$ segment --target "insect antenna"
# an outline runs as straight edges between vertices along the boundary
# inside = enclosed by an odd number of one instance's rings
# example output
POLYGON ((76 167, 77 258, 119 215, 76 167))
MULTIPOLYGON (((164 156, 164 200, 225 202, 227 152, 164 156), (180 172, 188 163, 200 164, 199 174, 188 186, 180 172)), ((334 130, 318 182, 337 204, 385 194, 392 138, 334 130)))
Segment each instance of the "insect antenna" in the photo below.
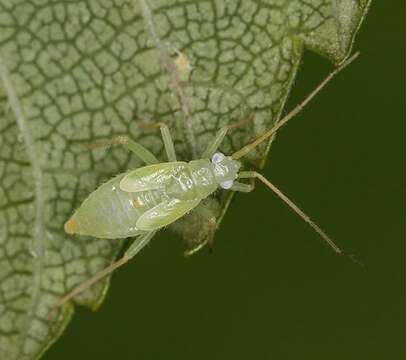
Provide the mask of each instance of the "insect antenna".
POLYGON ((307 105, 328 83, 340 72, 351 63, 361 54, 357 52, 342 63, 331 72, 310 94, 299 104, 277 123, 276 125, 259 137, 254 141, 232 154, 232 158, 236 160, 246 155, 264 141, 268 139, 278 131, 281 127, 285 125, 307 105))
MULTIPOLYGON (((236 160, 246 155, 260 144, 275 134, 281 127, 285 125, 301 111, 332 79, 359 56, 359 52, 357 52, 342 63, 331 72, 307 97, 284 117, 273 127, 251 143, 243 147, 232 155, 232 159, 236 160)), ((330 237, 305 213, 290 199, 280 190, 261 174, 254 171, 244 171, 239 173, 239 178, 256 178, 266 185, 271 190, 281 199, 298 215, 313 228, 330 247, 339 255, 346 255, 351 260, 356 263, 362 264, 351 254, 344 253, 342 249, 338 247, 330 237)))
POLYGON ((240 172, 239 177, 242 178, 256 178, 266 185, 270 189, 281 199, 298 215, 315 230, 328 245, 339 255, 343 255, 350 259, 354 263, 362 267, 366 266, 359 258, 353 254, 345 252, 339 247, 335 243, 306 213, 302 210, 288 197, 278 188, 260 173, 253 171, 246 171, 244 172, 240 172))
MULTIPOLYGON (((342 255, 346 255, 323 230, 302 210, 288 197, 278 188, 260 173, 253 171, 242 171, 239 175, 240 178, 255 178, 259 180, 264 184, 271 190, 281 199, 298 215, 316 231, 321 237, 337 254, 342 255)), ((349 255, 350 259, 353 258, 349 255)))

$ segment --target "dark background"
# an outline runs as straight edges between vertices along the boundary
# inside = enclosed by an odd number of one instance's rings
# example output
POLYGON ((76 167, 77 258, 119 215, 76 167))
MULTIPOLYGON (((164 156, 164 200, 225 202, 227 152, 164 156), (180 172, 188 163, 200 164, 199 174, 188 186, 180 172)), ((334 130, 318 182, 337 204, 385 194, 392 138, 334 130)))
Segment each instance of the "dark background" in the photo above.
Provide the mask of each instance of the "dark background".
MULTIPOLYGON (((357 39, 355 48, 362 51, 362 57, 343 73, 291 124, 281 132, 273 146, 265 174, 283 189, 335 238, 341 246, 358 255, 364 263, 362 267, 334 254, 311 229, 289 210, 269 191, 259 185, 253 194, 236 196, 217 236, 214 254, 205 251, 187 260, 181 256, 181 241, 169 232, 161 232, 146 250, 130 264, 116 273, 106 302, 96 314, 80 308, 64 335, 45 355, 44 359, 194 359, 347 359, 403 359, 406 355, 406 291, 404 282, 406 248, 405 123, 405 39, 403 1, 375 1, 357 39)), ((288 108, 300 101, 318 81, 331 70, 331 63, 307 51, 288 108)))

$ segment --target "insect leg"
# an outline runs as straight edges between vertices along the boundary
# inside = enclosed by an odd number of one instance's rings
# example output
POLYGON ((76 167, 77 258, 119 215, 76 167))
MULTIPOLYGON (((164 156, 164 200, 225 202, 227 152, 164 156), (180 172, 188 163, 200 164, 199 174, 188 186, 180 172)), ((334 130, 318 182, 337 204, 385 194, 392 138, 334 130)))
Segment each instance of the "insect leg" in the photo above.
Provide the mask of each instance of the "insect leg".
POLYGON ((250 192, 254 190, 255 186, 254 182, 253 182, 250 184, 246 184, 238 182, 235 181, 230 189, 230 190, 234 191, 247 193, 250 192))
POLYGON ((223 141, 228 131, 242 126, 247 124, 248 122, 253 121, 254 117, 254 114, 251 114, 249 117, 235 123, 229 124, 219 129, 214 138, 203 153, 201 157, 204 159, 210 159, 217 150, 223 141))
POLYGON ((192 248, 188 249, 184 251, 184 257, 188 257, 196 253, 201 250, 204 246, 208 245, 208 246, 211 252, 212 251, 214 242, 214 237, 217 226, 217 220, 215 216, 210 216, 207 220, 206 224, 208 228, 207 233, 207 238, 196 246, 192 248))
MULTIPOLYGON (((74 297, 84 291, 103 278, 114 271, 118 268, 125 264, 139 252, 152 238, 155 235, 156 231, 152 231, 140 236, 136 238, 130 246, 125 253, 122 258, 114 262, 109 266, 99 272, 91 278, 78 286, 68 293, 63 297, 54 305, 53 310, 55 310, 69 301, 74 297)), ((50 314, 51 316, 53 311, 52 310, 50 314)))
POLYGON ((148 165, 153 164, 159 163, 159 161, 152 152, 151 152, 142 145, 130 139, 126 136, 117 136, 111 139, 102 139, 92 143, 84 145, 89 149, 94 149, 102 147, 107 147, 117 145, 122 145, 132 152, 141 160, 148 165))
POLYGON ((184 255, 185 257, 189 257, 194 254, 201 250, 203 247, 207 245, 208 241, 206 240, 197 245, 197 246, 190 249, 184 251, 184 255))
POLYGON ((262 175, 254 171, 244 171, 239 174, 239 178, 249 178, 258 179, 266 185, 270 189, 281 199, 297 214, 315 230, 333 249, 337 254, 343 255, 344 253, 318 225, 310 219, 310 217, 306 214, 291 200, 280 190, 262 175))
POLYGON ((168 127, 165 123, 160 122, 158 123, 151 124, 147 123, 143 123, 142 122, 141 127, 148 128, 154 128, 159 127, 161 132, 162 137, 164 144, 165 150, 167 155, 168 161, 173 162, 177 161, 173 140, 168 127))

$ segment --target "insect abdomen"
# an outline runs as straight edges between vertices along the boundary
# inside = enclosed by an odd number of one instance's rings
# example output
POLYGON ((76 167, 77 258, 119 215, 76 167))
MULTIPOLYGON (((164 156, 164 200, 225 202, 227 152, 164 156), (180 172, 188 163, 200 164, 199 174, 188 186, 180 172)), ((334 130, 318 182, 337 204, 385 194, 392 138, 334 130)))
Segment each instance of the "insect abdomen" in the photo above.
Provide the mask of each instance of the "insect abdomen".
POLYGON ((120 190, 119 183, 126 174, 121 174, 103 184, 93 192, 89 196, 76 211, 65 225, 65 229, 66 233, 85 235, 101 238, 122 238, 134 236, 144 232, 136 229, 135 225, 140 215, 161 201, 159 194, 155 191, 151 191, 140 193, 131 193, 120 190))

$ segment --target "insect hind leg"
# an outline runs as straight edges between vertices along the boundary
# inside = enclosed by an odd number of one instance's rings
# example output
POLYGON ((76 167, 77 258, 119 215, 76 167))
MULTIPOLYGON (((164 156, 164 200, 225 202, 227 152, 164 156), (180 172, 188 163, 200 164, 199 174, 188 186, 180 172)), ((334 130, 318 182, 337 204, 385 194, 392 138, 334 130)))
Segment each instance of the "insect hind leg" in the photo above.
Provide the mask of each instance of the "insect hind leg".
POLYGON ((58 308, 65 304, 78 295, 87 289, 106 276, 110 274, 133 258, 141 249, 147 245, 154 235, 155 235, 156 231, 152 231, 144 234, 136 238, 121 258, 110 265, 104 269, 100 271, 91 278, 84 282, 79 285, 60 299, 53 307, 49 315, 50 319, 54 315, 54 311, 58 308))

